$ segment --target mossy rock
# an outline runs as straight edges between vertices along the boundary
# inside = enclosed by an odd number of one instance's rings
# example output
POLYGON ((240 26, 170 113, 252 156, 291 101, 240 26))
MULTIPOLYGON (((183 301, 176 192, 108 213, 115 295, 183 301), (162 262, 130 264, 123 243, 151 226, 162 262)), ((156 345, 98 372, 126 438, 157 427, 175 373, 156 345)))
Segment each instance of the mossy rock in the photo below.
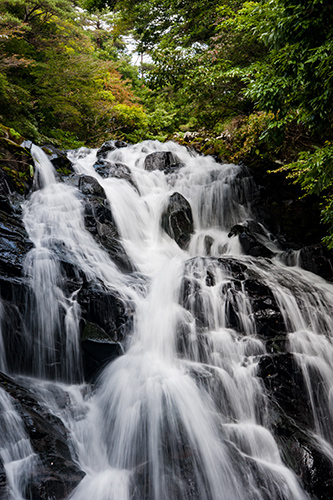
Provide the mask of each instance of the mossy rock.
POLYGON ((109 336, 102 328, 95 324, 88 321, 86 321, 82 335, 81 339, 82 343, 84 341, 89 341, 87 340, 98 342, 106 342, 110 341, 111 343, 112 339, 109 336))

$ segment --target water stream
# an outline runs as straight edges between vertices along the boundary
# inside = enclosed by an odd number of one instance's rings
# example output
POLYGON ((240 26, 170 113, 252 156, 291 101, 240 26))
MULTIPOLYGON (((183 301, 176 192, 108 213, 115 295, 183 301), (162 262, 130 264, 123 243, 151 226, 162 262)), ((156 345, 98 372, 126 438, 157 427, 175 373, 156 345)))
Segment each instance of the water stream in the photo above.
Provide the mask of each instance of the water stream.
MULTIPOLYGON (((101 176, 94 167, 97 151, 71 152, 76 174, 92 176, 103 187, 123 244, 136 272, 124 274, 85 228, 82 198, 75 182, 60 182, 45 154, 39 148, 33 147, 36 171, 34 192, 23 205, 25 226, 34 245, 25 262, 25 272, 30 288, 31 315, 26 318, 26 330, 34 363, 29 384, 47 408, 62 419, 70 435, 71 445, 86 476, 71 495, 72 500, 278 500, 305 500, 310 498, 294 473, 284 462, 272 432, 271 405, 258 372, 258 362, 267 352, 267 345, 258 331, 254 306, 244 280, 235 278, 235 267, 267 288, 282 314, 290 351, 303 374, 313 414, 313 426, 309 431, 326 456, 333 458, 333 287, 322 279, 297 267, 287 267, 274 244, 263 231, 263 240, 277 253, 273 260, 243 256, 237 236, 228 237, 231 227, 254 218, 251 212, 252 182, 247 172, 239 166, 218 164, 211 158, 198 156, 175 144, 148 141, 142 144, 109 152, 106 160, 127 164, 133 181, 101 176), (85 390, 80 355, 79 337, 81 313, 76 290, 69 292, 63 286, 59 257, 59 251, 82 272, 88 282, 102 283, 104 288, 116 293, 135 310, 133 331, 124 345, 125 353, 106 367, 92 391, 85 390), (195 230, 187 250, 182 249, 161 227, 160 221, 171 194, 180 192, 191 205, 195 230), (167 174, 159 170, 147 171, 143 167, 146 155, 155 151, 172 151, 185 166, 167 174), (60 408, 55 395, 56 390, 66 393, 71 404, 60 408), (234 311, 235 325, 230 325, 230 307, 234 311)), ((8 417, 3 426, 5 436, 0 453, 11 478, 9 485, 13 500, 21 499, 22 485, 35 459, 19 420, 12 431, 8 417)), ((11 399, 1 393, 0 404, 12 415, 11 399)), ((1 366, 5 372, 6 362, 0 358, 1 366)))

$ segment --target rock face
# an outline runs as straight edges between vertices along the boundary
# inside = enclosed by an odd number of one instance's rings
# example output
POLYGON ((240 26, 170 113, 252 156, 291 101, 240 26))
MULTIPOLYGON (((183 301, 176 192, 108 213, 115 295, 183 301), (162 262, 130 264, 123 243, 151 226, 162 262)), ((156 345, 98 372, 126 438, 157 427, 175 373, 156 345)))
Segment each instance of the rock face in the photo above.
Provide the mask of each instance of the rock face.
POLYGON ((164 173, 169 173, 180 168, 183 164, 175 154, 169 151, 157 151, 159 152, 154 152, 147 155, 145 159, 145 170, 151 171, 154 170, 160 170, 166 172, 164 173))
POLYGON ((125 250, 120 242, 119 234, 103 189, 96 179, 90 176, 82 175, 79 180, 79 188, 84 195, 85 210, 84 219, 86 228, 109 254, 122 271, 127 272, 133 271, 133 267, 126 254, 125 250))
POLYGON ((262 378, 268 393, 271 396, 275 411, 275 420, 272 425, 275 438, 279 444, 286 464, 295 471, 296 475, 301 479, 306 491, 316 499, 330 500, 333 489, 333 473, 331 461, 321 453, 311 438, 307 429, 312 425, 312 415, 307 392, 300 369, 295 362, 293 356, 287 352, 282 352, 269 356, 261 357, 258 376, 262 378))
MULTIPOLYGON (((213 313, 205 297, 207 288, 219 286, 216 277, 221 273, 225 276, 219 289, 219 306, 225 319, 225 326, 237 332, 240 342, 244 341, 250 330, 266 349, 251 350, 250 356, 255 355, 258 362, 257 375, 264 385, 270 412, 272 432, 278 444, 284 463, 293 470, 302 483, 305 490, 315 499, 330 500, 333 489, 333 471, 331 461, 323 454, 309 431, 314 425, 313 413, 302 370, 289 350, 288 329, 280 307, 274 293, 274 285, 271 289, 254 270, 250 259, 248 264, 238 261, 231 257, 226 256, 221 258, 209 257, 192 259, 186 262, 185 273, 180 291, 180 303, 194 316, 199 337, 201 348, 197 353, 200 361, 208 363, 205 346, 210 342, 210 330, 214 324, 213 313)), ((178 333, 178 348, 180 355, 191 352, 191 331, 183 327, 178 333)), ((270 260, 262 261, 265 270, 270 260)))
POLYGON ((161 224, 162 227, 169 236, 174 239, 179 246, 183 249, 187 247, 190 240, 191 235, 194 231, 192 212, 191 207, 189 203, 184 196, 176 192, 170 196, 169 202, 165 210, 162 215, 161 224))
MULTIPOLYGON (((4 374, 0 373, 0 387, 9 394, 14 406, 21 418, 34 451, 38 455, 38 460, 32 474, 27 483, 25 497, 30 500, 45 500, 49 498, 56 500, 65 500, 85 475, 78 467, 74 461, 67 442, 68 438, 66 430, 61 420, 46 411, 26 389, 4 374)), ((0 469, 0 492, 3 487, 4 479, 0 469)))
POLYGON ((86 380, 90 381, 94 381, 104 366, 113 359, 121 354, 122 350, 119 342, 125 339, 127 333, 131 331, 131 312, 126 310, 124 305, 121 300, 97 285, 86 283, 81 288, 78 297, 78 301, 81 307, 84 324, 82 332, 81 343, 83 359, 83 366, 86 380))

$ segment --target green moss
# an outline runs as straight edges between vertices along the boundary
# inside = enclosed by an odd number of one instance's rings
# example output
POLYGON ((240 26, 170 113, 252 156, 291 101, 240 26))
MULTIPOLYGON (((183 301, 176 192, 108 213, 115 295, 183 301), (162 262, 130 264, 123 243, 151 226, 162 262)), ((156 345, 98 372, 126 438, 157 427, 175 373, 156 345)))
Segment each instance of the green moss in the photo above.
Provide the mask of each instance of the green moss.
POLYGON ((88 340, 99 341, 110 341, 111 339, 103 329, 97 325, 88 321, 86 321, 81 340, 84 341, 88 340))

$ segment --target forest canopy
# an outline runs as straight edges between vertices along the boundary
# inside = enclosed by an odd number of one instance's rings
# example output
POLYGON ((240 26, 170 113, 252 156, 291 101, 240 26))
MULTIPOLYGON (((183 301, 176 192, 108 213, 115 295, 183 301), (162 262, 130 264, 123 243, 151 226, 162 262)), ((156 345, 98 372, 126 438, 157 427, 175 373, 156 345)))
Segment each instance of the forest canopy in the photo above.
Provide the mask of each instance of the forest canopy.
POLYGON ((0 6, 0 121, 35 141, 50 140, 66 148, 80 144, 95 145, 107 138, 123 138, 130 141, 152 138, 164 139, 175 137, 180 141, 189 132, 204 144, 204 150, 218 154, 229 161, 249 161, 266 159, 277 162, 293 182, 300 183, 306 194, 314 193, 323 197, 322 215, 329 228, 328 245, 333 247, 333 81, 332 48, 333 8, 328 0, 293 1, 289 0, 221 0, 217 2, 210 0, 122 0, 4 0, 0 6), (139 54, 149 55, 149 63, 142 62, 140 66, 133 65, 126 44, 126 36, 130 36, 139 54))

